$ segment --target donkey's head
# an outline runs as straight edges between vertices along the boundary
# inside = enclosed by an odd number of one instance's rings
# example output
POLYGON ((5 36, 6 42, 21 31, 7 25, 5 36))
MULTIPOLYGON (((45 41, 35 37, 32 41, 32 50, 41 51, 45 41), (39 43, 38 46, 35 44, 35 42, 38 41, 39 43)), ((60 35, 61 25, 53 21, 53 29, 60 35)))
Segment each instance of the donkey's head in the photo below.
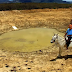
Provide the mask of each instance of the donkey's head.
POLYGON ((51 43, 54 43, 57 38, 58 38, 58 34, 54 34, 54 36, 52 36, 51 43))

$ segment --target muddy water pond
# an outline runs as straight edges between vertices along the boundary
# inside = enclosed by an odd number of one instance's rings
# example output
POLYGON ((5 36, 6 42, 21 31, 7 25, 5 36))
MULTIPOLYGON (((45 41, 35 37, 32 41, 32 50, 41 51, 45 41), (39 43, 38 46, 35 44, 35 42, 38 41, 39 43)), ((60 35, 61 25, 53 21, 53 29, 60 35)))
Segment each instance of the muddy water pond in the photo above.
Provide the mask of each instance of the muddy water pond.
POLYGON ((15 31, 10 32, 2 34, 0 37, 0 49, 2 49, 12 51, 28 52, 34 51, 42 49, 47 48, 47 47, 52 45, 50 42, 53 35, 53 31, 54 33, 58 33, 62 35, 64 34, 62 33, 61 33, 54 29, 42 28, 29 28, 31 29, 26 29, 15 31))

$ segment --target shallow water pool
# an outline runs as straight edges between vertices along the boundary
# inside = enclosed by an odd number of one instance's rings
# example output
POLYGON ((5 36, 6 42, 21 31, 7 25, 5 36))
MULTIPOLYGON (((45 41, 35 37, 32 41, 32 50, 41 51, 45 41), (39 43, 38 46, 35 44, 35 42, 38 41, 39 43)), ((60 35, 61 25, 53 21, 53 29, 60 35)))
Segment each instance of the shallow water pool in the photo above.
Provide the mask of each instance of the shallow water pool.
POLYGON ((52 45, 50 42, 53 35, 53 31, 54 33, 58 33, 62 35, 64 34, 62 33, 61 33, 54 29, 42 28, 32 28, 28 29, 25 29, 17 31, 14 31, 2 34, 0 37, 0 49, 3 49, 11 51, 16 51, 25 52, 29 52, 38 50, 42 49, 47 48, 47 47, 52 45))

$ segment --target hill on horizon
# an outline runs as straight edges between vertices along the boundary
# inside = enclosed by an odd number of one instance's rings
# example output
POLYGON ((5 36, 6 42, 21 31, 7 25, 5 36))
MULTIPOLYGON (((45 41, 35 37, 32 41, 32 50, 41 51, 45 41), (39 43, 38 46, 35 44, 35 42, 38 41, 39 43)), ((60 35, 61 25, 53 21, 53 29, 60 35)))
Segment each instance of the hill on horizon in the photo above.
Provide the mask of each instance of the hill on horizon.
POLYGON ((72 2, 68 2, 60 0, 0 0, 0 3, 26 3, 30 2, 39 3, 64 3, 71 4, 72 2))

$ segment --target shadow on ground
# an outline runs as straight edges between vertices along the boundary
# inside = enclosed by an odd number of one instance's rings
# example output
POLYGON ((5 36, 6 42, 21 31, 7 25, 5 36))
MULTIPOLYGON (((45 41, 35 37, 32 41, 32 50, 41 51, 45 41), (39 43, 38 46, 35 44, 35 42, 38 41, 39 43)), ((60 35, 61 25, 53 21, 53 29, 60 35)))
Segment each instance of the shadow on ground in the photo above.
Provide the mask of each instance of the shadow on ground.
POLYGON ((49 60, 52 61, 56 61, 58 59, 62 59, 63 57, 66 61, 68 58, 72 58, 72 55, 66 55, 64 56, 59 56, 61 57, 57 56, 55 59, 49 60))

